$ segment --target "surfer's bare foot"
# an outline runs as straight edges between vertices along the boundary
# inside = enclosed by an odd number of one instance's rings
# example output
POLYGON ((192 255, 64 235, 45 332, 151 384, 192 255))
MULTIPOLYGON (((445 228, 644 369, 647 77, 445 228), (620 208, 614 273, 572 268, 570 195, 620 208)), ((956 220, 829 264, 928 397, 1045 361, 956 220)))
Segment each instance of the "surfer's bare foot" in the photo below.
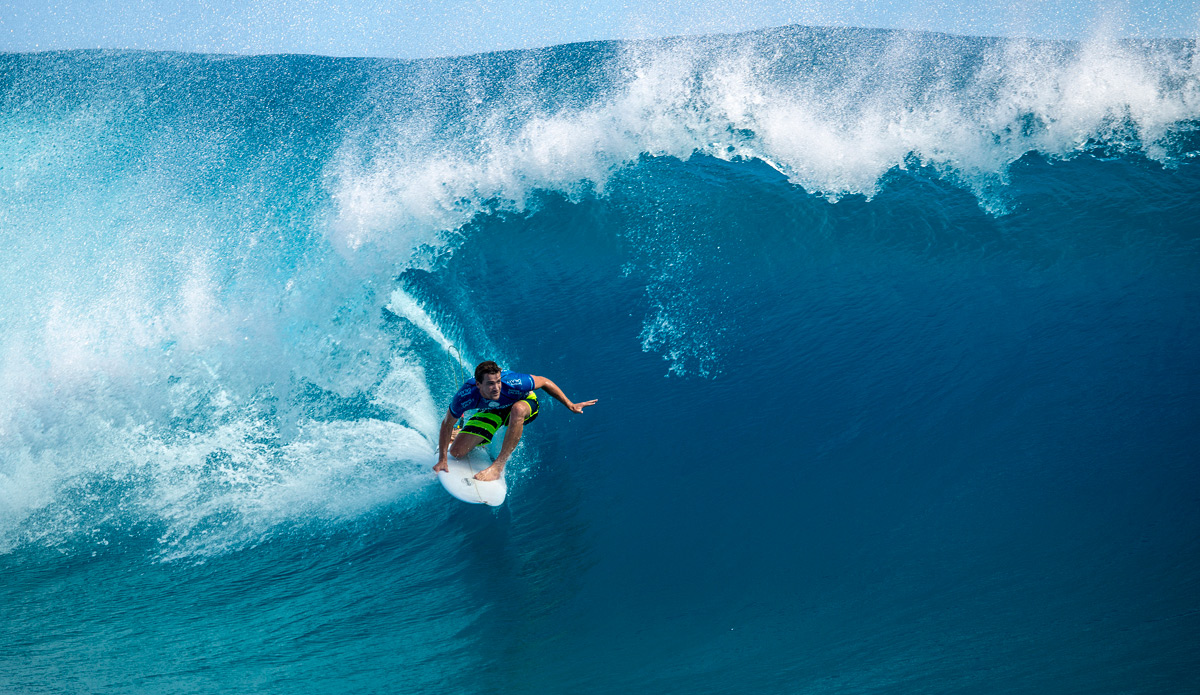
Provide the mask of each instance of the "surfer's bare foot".
POLYGON ((436 472, 448 472, 448 462, 445 460, 441 460, 432 468, 436 472))
POLYGON ((504 464, 502 463, 494 463, 494 464, 476 474, 474 478, 481 481, 493 481, 498 479, 502 476, 504 464))

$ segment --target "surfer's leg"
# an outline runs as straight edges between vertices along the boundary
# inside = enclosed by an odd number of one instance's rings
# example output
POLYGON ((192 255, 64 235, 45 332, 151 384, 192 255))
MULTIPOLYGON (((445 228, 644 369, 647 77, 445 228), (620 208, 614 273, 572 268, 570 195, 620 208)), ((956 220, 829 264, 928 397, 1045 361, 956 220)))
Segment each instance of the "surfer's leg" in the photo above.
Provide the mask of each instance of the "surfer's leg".
POLYGON ((481 444, 486 442, 483 437, 478 436, 478 435, 460 431, 453 440, 449 449, 449 454, 456 458, 464 458, 472 449, 481 444))
POLYGON ((503 424, 503 415, 501 410, 486 410, 477 413, 469 419, 455 437, 451 444, 449 453, 456 458, 465 458, 476 446, 489 444, 497 431, 503 424))
POLYGON ((483 481, 500 479, 507 460, 521 439, 524 425, 531 412, 530 404, 525 401, 518 401, 512 405, 507 420, 507 426, 500 454, 492 465, 476 474, 475 478, 483 481))

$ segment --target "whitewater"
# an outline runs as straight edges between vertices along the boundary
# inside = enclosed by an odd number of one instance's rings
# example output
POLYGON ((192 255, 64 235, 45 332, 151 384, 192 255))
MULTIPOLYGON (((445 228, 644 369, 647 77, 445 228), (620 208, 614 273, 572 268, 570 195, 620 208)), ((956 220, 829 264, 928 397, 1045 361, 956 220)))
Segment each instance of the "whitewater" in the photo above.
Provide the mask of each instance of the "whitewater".
POLYGON ((420 61, 89 50, 0 55, 0 692, 675 693, 1192 693, 1200 689, 1200 71, 1193 40, 1039 41, 867 29, 786 27, 734 35, 587 43, 420 61), (508 468, 509 498, 498 510, 453 501, 433 476, 438 425, 456 388, 483 359, 552 379, 573 398, 601 401, 578 416, 547 399, 508 468))

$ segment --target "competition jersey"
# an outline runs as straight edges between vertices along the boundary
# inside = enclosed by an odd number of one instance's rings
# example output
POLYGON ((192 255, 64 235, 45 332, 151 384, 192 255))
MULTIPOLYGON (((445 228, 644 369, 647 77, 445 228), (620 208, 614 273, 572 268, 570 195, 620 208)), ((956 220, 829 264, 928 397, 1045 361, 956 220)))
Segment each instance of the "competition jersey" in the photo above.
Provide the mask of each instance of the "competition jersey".
POLYGON ((472 378, 466 381, 453 398, 449 410, 454 417, 459 418, 468 410, 483 409, 505 408, 520 400, 524 399, 534 388, 534 381, 532 375, 513 372, 508 370, 501 370, 501 393, 498 400, 487 400, 479 392, 476 379, 472 378))

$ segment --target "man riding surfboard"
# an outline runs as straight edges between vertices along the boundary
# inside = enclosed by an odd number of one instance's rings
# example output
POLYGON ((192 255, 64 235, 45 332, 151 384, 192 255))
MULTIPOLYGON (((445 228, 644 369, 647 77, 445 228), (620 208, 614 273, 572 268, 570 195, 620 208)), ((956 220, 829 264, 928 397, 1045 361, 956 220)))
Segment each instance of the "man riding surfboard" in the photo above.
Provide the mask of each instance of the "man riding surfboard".
POLYGON ((482 481, 499 479, 509 457, 521 438, 524 425, 537 417, 539 411, 536 390, 542 389, 576 413, 596 403, 596 399, 579 403, 572 402, 553 381, 543 377, 503 370, 494 361, 484 361, 475 368, 475 378, 467 380, 455 395, 440 428, 438 461, 433 471, 448 471, 447 454, 463 459, 475 446, 489 443, 500 426, 508 426, 499 454, 491 466, 476 474, 475 478, 482 481), (454 425, 467 410, 479 410, 467 422, 451 443, 454 425))

